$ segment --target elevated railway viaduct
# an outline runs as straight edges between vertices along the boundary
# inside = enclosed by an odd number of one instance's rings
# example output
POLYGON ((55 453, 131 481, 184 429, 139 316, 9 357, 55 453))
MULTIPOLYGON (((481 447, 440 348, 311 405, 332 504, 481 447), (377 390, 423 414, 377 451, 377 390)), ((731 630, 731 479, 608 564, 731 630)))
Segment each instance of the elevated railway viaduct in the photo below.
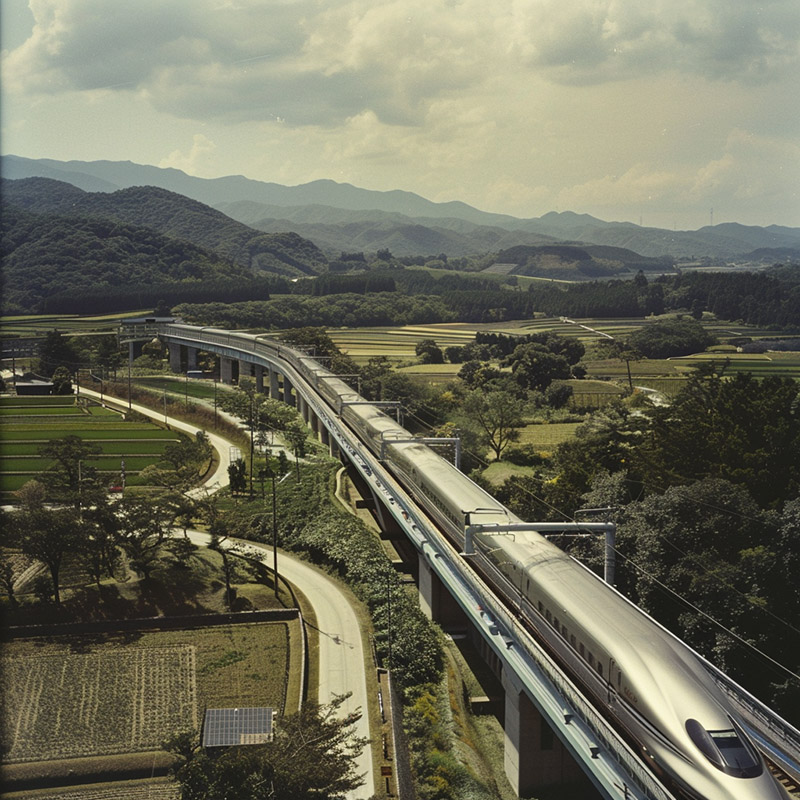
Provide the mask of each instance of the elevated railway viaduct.
MULTIPOLYGON (((220 379, 228 384, 246 376, 254 378, 258 391, 296 407, 319 440, 357 475, 372 498, 383 529, 401 531, 416 554, 420 602, 424 610, 447 629, 468 630, 488 662, 501 677, 504 689, 505 771, 515 791, 522 795, 536 788, 570 779, 579 768, 605 798, 676 798, 669 781, 664 785, 641 756, 576 685, 573 675, 530 630, 484 578, 491 566, 476 571, 467 536, 467 546, 455 544, 435 525, 415 494, 402 484, 381 459, 383 440, 392 441, 388 434, 371 443, 343 418, 346 406, 364 401, 346 387, 334 403, 318 377, 331 374, 306 354, 281 346, 272 339, 159 321, 146 332, 155 333, 168 345, 170 368, 177 373, 196 368, 199 350, 218 358, 220 379)), ((698 656, 709 676, 733 702, 758 747, 787 774, 800 780, 800 732, 698 656)))

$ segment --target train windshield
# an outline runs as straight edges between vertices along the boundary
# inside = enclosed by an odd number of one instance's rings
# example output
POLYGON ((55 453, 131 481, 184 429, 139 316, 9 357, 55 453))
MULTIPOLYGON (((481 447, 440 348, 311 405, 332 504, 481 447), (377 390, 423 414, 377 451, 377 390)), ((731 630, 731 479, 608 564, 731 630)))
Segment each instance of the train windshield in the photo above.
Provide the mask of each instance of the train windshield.
POLYGON ((690 718, 686 723, 687 732, 694 743, 714 766, 729 775, 741 778, 757 777, 763 772, 762 762, 745 733, 731 720, 734 727, 729 729, 707 730, 696 720, 690 718))

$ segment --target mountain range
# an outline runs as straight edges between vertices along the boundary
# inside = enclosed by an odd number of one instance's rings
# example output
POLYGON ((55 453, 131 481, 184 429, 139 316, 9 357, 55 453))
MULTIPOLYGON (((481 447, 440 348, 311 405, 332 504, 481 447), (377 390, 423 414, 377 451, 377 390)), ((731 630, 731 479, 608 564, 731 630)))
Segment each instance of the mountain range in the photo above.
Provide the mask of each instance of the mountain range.
POLYGON ((725 223, 692 231, 672 231, 621 222, 606 222, 585 214, 551 212, 541 217, 525 219, 482 211, 461 202, 435 203, 413 193, 399 190, 378 192, 324 179, 292 187, 235 176, 212 179, 195 178, 181 171, 125 162, 33 160, 10 155, 2 157, 1 175, 9 179, 44 177, 62 181, 92 193, 108 193, 134 187, 155 186, 216 208, 235 221, 269 234, 292 232, 311 241, 332 259, 341 251, 389 249, 395 256, 445 254, 451 257, 491 253, 523 245, 578 243, 624 248, 643 256, 772 263, 800 259, 800 228, 780 226, 759 227, 725 223))

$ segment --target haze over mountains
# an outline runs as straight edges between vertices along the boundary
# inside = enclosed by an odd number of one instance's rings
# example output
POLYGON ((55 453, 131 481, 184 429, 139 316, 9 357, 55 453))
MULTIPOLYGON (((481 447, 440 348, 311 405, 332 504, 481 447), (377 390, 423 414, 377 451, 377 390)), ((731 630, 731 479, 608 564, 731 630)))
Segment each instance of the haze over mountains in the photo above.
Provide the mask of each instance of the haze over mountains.
POLYGON ((341 251, 390 249, 395 256, 444 253, 453 257, 494 252, 520 245, 543 245, 556 242, 588 243, 629 249, 643 256, 771 262, 800 259, 800 229, 780 226, 759 227, 725 223, 692 231, 674 231, 599 220, 588 215, 553 211, 539 218, 524 219, 484 212, 460 202, 435 203, 406 191, 377 192, 326 180, 290 187, 235 176, 213 179, 195 178, 180 171, 117 161, 70 162, 2 156, 2 177, 10 179, 46 177, 72 184, 88 192, 110 192, 137 186, 156 186, 216 208, 234 220, 267 233, 293 232, 311 241, 331 258, 341 251))

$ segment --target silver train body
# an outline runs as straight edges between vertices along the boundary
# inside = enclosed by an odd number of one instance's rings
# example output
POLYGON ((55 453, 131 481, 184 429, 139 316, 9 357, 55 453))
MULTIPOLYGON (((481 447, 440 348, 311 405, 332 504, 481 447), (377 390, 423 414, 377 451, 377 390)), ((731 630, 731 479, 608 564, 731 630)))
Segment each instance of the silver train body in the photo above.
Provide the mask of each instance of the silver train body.
MULTIPOLYGON (((569 671, 642 752, 657 774, 667 778, 675 791, 692 800, 786 800, 787 794, 774 778, 738 720, 735 711, 691 651, 600 578, 534 531, 510 534, 479 533, 475 538, 475 549, 482 554, 482 571, 553 651, 569 671)), ((350 386, 305 355, 269 339, 216 330, 214 337, 290 362, 373 452, 380 455, 383 447, 384 463, 457 543, 463 544, 468 513, 473 523, 514 523, 520 520, 438 454, 421 443, 392 443, 393 439, 410 439, 408 432, 374 405, 345 405, 359 397, 350 386)))

